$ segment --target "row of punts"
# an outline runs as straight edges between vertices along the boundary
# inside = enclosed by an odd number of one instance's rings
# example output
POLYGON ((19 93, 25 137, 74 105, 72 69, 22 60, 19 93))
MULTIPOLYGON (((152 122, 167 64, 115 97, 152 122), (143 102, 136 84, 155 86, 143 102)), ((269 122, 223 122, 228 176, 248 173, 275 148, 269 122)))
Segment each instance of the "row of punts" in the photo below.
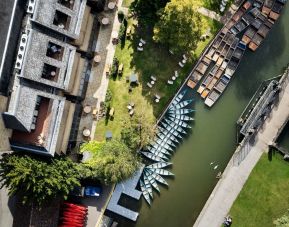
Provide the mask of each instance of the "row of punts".
POLYGON ((286 2, 286 0, 256 0, 254 1, 247 1, 240 7, 218 34, 209 47, 200 59, 191 74, 187 84, 190 88, 194 89, 200 81, 202 81, 197 91, 204 100, 205 104, 210 107, 214 105, 229 84, 241 61, 247 48, 255 52, 262 42, 267 36, 270 30, 279 17, 286 2))
POLYGON ((182 91, 175 97, 170 106, 169 106, 164 118, 160 122, 158 125, 158 132, 154 142, 149 145, 148 148, 140 153, 154 163, 145 167, 143 173, 142 177, 140 181, 140 187, 142 191, 144 197, 148 204, 150 204, 153 197, 153 188, 159 191, 157 183, 158 182, 165 185, 168 185, 162 176, 173 176, 173 173, 167 170, 163 169, 173 164, 168 162, 176 148, 176 147, 187 133, 187 130, 191 128, 189 121, 190 122, 194 120, 190 115, 195 111, 188 107, 194 101, 191 99, 187 100, 183 100, 185 95, 186 91, 182 91))

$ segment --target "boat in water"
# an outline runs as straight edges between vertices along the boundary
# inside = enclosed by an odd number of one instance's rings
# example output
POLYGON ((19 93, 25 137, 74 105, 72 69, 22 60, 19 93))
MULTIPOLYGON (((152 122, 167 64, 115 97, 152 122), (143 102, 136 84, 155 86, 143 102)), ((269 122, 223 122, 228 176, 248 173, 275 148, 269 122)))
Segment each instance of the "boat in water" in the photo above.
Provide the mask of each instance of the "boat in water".
POLYGON ((164 168, 168 166, 171 166, 173 164, 169 162, 157 162, 159 163, 155 163, 145 167, 146 168, 164 168))
POLYGON ((140 179, 139 183, 140 181, 140 187, 143 195, 146 201, 150 206, 151 204, 151 200, 150 199, 149 192, 146 190, 144 182, 140 179))

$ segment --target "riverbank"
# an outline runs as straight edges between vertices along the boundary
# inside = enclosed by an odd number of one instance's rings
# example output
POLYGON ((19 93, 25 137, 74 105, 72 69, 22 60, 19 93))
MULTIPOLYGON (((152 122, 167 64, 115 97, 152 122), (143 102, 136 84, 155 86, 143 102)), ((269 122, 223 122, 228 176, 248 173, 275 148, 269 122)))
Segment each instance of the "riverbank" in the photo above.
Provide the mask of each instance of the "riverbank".
POLYGON ((268 151, 268 146, 276 137, 279 131, 279 129, 289 117, 289 98, 288 100, 289 92, 289 85, 287 84, 280 96, 280 101, 273 110, 269 118, 265 122, 261 131, 257 135, 255 139, 256 141, 254 146, 250 150, 247 156, 239 166, 234 166, 234 155, 228 164, 220 180, 214 189, 194 225, 194 227, 217 227, 221 226, 233 203, 239 194, 254 167, 264 152, 268 151))

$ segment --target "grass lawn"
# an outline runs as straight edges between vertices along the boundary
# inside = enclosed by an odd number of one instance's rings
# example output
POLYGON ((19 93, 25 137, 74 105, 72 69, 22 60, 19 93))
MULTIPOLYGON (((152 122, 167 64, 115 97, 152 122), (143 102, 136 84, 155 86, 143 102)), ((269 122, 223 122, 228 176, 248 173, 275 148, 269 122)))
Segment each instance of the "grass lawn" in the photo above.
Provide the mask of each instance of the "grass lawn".
POLYGON ((272 227, 274 220, 282 216, 289 208, 289 163, 283 160, 280 154, 273 154, 272 161, 269 161, 268 156, 264 154, 253 170, 245 185, 231 209, 230 214, 233 218, 233 227, 272 227))
POLYGON ((123 0, 122 6, 125 7, 129 7, 134 0, 123 0))
MULTIPOLYGON (((111 105, 115 110, 114 119, 101 119, 97 124, 95 140, 103 140, 104 138, 105 131, 109 130, 112 131, 114 137, 118 137, 120 133, 123 124, 129 117, 127 106, 129 102, 133 102, 136 104, 135 111, 139 108, 138 103, 142 103, 151 117, 155 119, 161 114, 168 102, 173 96, 184 80, 192 68, 193 64, 192 62, 188 62, 183 69, 177 65, 181 58, 178 56, 171 55, 167 49, 160 45, 153 42, 149 32, 136 31, 131 40, 126 39, 124 43, 119 43, 117 47, 115 56, 118 58, 120 64, 124 64, 124 68, 123 75, 116 78, 110 78, 109 87, 112 93, 112 100, 111 105), (139 77, 139 85, 133 88, 133 92, 128 92, 129 84, 125 79, 135 71, 139 77), (145 44, 143 53, 136 50, 140 37, 146 40, 147 44, 145 44), (168 85, 166 81, 173 76, 176 69, 180 75, 172 85, 168 85), (146 84, 151 81, 150 77, 153 75, 158 79, 152 89, 150 88, 146 84), (159 103, 154 103, 154 98, 155 94, 159 95, 161 98, 159 103)), ((210 19, 207 19, 212 33, 216 33, 220 27, 219 23, 215 22, 210 19)), ((196 52, 199 56, 211 39, 208 39, 200 42, 196 52)))

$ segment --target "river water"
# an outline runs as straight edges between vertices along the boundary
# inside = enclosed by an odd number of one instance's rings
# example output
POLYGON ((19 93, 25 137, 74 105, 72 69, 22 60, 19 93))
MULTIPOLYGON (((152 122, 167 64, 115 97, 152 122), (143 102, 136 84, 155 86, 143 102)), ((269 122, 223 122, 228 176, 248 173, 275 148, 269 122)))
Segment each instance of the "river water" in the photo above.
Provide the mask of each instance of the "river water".
POLYGON ((140 215, 136 224, 124 220, 120 221, 120 226, 155 227, 187 227, 192 226, 205 203, 217 182, 216 176, 219 171, 223 171, 232 155, 235 149, 236 143, 236 122, 241 113, 260 84, 264 80, 281 74, 283 70, 289 62, 289 2, 285 8, 282 15, 260 47, 255 53, 247 51, 236 73, 232 82, 218 102, 210 109, 206 108, 200 97, 195 92, 195 120, 191 134, 183 142, 178 148, 175 154, 171 160, 173 164, 171 170, 175 175, 174 179, 168 179, 169 188, 161 187, 161 194, 154 193, 154 199, 150 208, 143 199, 139 202, 138 207, 140 215), (219 166, 217 170, 213 170, 213 166, 210 165, 211 162, 219 166))

